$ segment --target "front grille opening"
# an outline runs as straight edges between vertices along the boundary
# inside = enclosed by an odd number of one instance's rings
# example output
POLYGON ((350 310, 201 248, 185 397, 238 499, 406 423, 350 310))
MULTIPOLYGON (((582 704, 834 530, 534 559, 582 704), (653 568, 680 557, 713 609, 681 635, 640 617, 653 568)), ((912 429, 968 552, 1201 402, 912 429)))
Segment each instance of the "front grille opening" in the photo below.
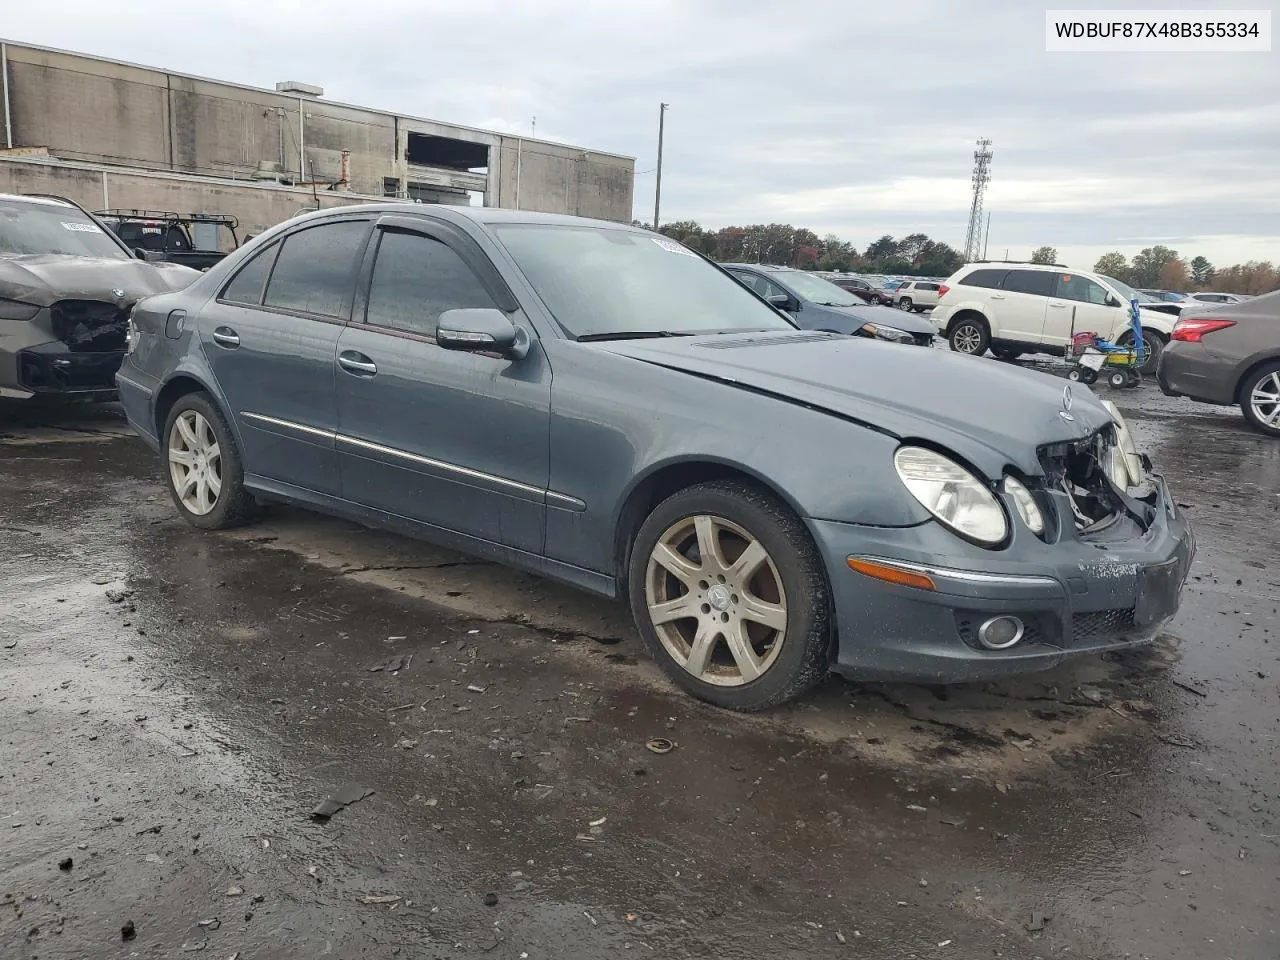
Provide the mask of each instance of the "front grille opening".
POLYGON ((1074 614, 1072 620, 1073 640, 1080 641, 1107 638, 1125 634, 1135 627, 1134 612, 1132 608, 1113 609, 1074 614))
POLYGON ((54 335, 74 353, 100 353, 125 350, 127 328, 128 308, 115 303, 85 300, 64 300, 55 303, 51 309, 54 335))
POLYGON ((1113 525, 1119 518, 1128 514, 1124 501, 1117 493, 1107 476, 1103 466, 1108 453, 1115 445, 1114 430, 1107 428, 1082 441, 1072 444, 1058 444, 1041 450, 1041 460, 1045 470, 1046 488, 1065 493, 1076 531, 1082 533, 1097 533, 1113 525))

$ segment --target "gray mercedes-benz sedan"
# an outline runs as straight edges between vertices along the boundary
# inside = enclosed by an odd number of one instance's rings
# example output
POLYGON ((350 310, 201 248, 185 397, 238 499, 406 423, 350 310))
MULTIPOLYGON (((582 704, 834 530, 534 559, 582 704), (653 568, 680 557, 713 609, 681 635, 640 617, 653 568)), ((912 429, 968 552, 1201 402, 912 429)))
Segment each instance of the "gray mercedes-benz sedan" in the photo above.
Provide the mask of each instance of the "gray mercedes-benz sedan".
POLYGON ((524 212, 413 205, 371 205, 307 214, 264 233, 179 293, 148 298, 135 307, 118 387, 133 427, 160 455, 177 510, 194 526, 213 529, 246 521, 259 501, 285 501, 396 530, 628 600, 644 642, 662 666, 686 691, 724 707, 758 710, 796 697, 832 669, 852 677, 949 683, 1052 667, 1064 658, 1148 641, 1177 608, 1195 546, 1187 522, 1114 409, 1080 386, 1002 364, 826 332, 806 331, 712 263, 667 238, 624 225, 524 212))

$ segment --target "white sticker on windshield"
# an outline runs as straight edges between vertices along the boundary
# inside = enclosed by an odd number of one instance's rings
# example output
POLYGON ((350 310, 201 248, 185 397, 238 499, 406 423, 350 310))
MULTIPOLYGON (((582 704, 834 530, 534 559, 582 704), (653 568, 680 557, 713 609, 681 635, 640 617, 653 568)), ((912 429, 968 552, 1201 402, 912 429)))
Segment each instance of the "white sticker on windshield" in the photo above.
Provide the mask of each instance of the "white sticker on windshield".
POLYGON ((650 239, 660 247, 668 252, 680 254, 697 258, 697 254, 680 244, 665 238, 654 237, 650 239))
POLYGON ((100 232, 99 228, 94 224, 86 222, 70 222, 64 221, 60 224, 67 230, 77 232, 100 232))

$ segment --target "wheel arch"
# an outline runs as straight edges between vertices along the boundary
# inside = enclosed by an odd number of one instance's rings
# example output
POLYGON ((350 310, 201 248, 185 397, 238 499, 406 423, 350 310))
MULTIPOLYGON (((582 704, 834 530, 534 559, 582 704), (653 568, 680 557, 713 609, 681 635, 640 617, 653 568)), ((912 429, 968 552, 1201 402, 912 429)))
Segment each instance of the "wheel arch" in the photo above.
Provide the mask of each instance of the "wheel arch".
POLYGON ((1280 352, 1248 360, 1237 378, 1234 390, 1235 403, 1244 403, 1244 390, 1251 377, 1263 368, 1275 364, 1280 364, 1280 352))
POLYGON ((982 323, 987 328, 988 338, 992 338, 992 330, 989 319, 978 309, 966 307, 956 311, 948 320, 945 333, 948 337, 960 321, 967 319, 976 320, 982 323))
POLYGON ((659 503, 679 491, 698 484, 719 480, 736 480, 753 485, 775 497, 803 520, 804 515, 794 498, 775 482, 741 463, 715 457, 692 456, 671 459, 655 464, 637 476, 625 494, 614 521, 614 555, 615 573, 621 585, 627 582, 631 548, 642 523, 659 503))
MULTIPOLYGON (((180 398, 195 392, 202 392, 208 394, 216 405, 222 408, 226 416, 225 406, 218 393, 199 376, 189 371, 176 371, 156 394, 153 412, 157 437, 164 443, 164 428, 170 412, 180 398)), ((227 416, 228 423, 234 435, 235 427, 231 417, 227 416)))

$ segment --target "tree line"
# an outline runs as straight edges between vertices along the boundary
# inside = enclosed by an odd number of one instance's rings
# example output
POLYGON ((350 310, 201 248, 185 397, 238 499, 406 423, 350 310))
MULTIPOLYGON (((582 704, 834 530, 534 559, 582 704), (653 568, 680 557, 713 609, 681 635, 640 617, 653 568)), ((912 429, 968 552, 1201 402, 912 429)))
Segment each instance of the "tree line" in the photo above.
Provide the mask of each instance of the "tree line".
POLYGON ((1280 290, 1280 268, 1267 261, 1252 261, 1218 269, 1203 256, 1196 256, 1187 261, 1177 251, 1160 245, 1141 250, 1130 261, 1119 251, 1104 254, 1095 265, 1095 271, 1115 278, 1136 287, 1181 291, 1212 289, 1219 292, 1258 295, 1280 290))
MULTIPOLYGON (((961 253, 945 243, 933 240, 923 233, 914 233, 898 239, 886 234, 862 250, 832 233, 820 238, 813 230, 788 224, 761 224, 725 227, 717 230, 704 228, 695 221, 687 220, 663 224, 658 232, 720 262, 747 262, 789 266, 799 269, 911 276, 948 276, 964 264, 961 253)), ((635 225, 649 227, 637 221, 635 225)))
MULTIPOLYGON (((888 275, 948 277, 965 263, 962 254, 948 244, 933 240, 923 233, 913 233, 899 239, 886 234, 862 249, 832 233, 821 237, 810 229, 775 223, 707 229, 691 219, 663 224, 659 232, 719 262, 747 262, 789 266, 800 269, 888 275)), ((1102 255, 1094 265, 1094 271, 1139 288, 1185 291, 1211 289, 1222 292, 1257 295, 1280 289, 1280 266, 1258 260, 1218 269, 1202 255, 1186 260, 1175 250, 1159 245, 1143 249, 1130 260, 1119 250, 1102 255)), ((1031 263, 1054 264, 1059 260, 1056 247, 1042 246, 1032 251, 1031 263)), ((647 228, 648 224, 633 222, 647 228)))
MULTIPOLYGON (((1218 269, 1205 257, 1199 255, 1185 261, 1176 250, 1160 245, 1142 249, 1130 260, 1120 251, 1105 253, 1094 264, 1094 271, 1141 289, 1159 289, 1180 292, 1211 289, 1218 292, 1258 295, 1280 289, 1280 267, 1266 261, 1252 261, 1218 269)), ((1032 262, 1050 264, 1057 262, 1057 250, 1044 245, 1032 253, 1032 262)))

